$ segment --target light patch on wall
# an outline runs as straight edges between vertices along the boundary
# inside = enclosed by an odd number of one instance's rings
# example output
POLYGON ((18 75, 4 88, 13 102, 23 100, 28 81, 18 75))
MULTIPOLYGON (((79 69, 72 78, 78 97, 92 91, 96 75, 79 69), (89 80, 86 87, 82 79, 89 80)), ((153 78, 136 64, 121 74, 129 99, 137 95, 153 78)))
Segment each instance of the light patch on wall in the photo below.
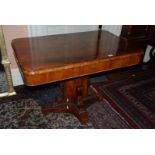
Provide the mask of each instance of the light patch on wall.
POLYGON ((120 36, 122 28, 122 25, 105 25, 101 26, 104 27, 102 29, 110 32, 118 36, 120 36))
POLYGON ((146 49, 143 61, 144 62, 146 63, 147 62, 150 60, 150 51, 152 47, 153 46, 148 45, 146 49))
POLYGON ((96 30, 98 30, 98 25, 29 25, 27 26, 28 28, 28 33, 30 37, 35 36, 44 36, 48 35, 61 34, 69 33, 82 32, 96 30))
POLYGON ((13 78, 13 84, 14 86, 23 85, 24 83, 21 76, 20 72, 18 68, 14 68, 16 69, 11 69, 11 73, 13 78))

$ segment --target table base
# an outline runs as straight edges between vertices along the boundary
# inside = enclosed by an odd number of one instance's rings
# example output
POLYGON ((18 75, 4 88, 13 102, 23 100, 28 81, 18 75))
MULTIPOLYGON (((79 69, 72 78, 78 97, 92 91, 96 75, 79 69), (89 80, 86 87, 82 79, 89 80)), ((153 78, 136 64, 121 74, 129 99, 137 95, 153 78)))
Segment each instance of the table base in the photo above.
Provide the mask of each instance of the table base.
POLYGON ((68 80, 67 80, 61 85, 61 89, 63 89, 63 95, 61 96, 57 96, 56 100, 56 104, 53 106, 52 104, 48 106, 42 107, 42 111, 45 115, 46 114, 53 112, 65 112, 74 114, 79 120, 82 124, 84 124, 88 122, 88 114, 86 109, 92 104, 96 102, 98 99, 94 94, 89 95, 88 92, 89 82, 87 77, 84 77, 80 78, 68 80))

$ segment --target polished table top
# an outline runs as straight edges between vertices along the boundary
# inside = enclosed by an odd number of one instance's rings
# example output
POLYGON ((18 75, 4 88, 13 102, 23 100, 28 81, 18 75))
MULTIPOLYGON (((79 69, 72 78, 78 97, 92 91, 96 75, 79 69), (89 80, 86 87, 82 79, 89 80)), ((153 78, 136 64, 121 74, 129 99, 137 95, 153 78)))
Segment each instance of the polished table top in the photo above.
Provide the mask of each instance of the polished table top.
MULTIPOLYGON (((89 32, 85 32, 69 34, 65 34, 48 36, 37 37, 27 38, 22 38, 16 39, 12 41, 12 46, 14 50, 17 61, 21 69, 22 73, 28 76, 32 75, 45 73, 46 77, 51 81, 57 81, 55 76, 55 79, 50 79, 46 73, 52 72, 56 70, 66 69, 70 67, 73 73, 75 72, 74 70, 75 66, 82 66, 88 63, 97 62, 101 60, 113 60, 113 58, 123 58, 123 56, 134 54, 133 55, 142 55, 143 51, 141 45, 133 42, 129 42, 127 39, 118 37, 106 31, 91 31, 89 32)), ((71 78, 67 75, 64 77, 58 78, 58 80, 71 78)), ((81 75, 91 74, 91 72, 84 72, 83 70, 81 75)), ((39 84, 47 83, 44 81, 39 84)), ((93 72, 98 72, 102 69, 93 72)), ((75 76, 73 75, 73 77, 77 77, 75 76)), ((65 73, 66 74, 70 73, 65 73)))

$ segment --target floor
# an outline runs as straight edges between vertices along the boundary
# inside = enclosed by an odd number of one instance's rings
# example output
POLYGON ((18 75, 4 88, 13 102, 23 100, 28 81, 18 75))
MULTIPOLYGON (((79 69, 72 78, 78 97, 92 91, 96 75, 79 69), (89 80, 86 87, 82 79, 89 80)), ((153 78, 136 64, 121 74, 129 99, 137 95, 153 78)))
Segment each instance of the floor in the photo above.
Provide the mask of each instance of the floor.
MULTIPOLYGON (((14 96, 9 100, 7 99, 9 98, 2 98, 1 103, 5 103, 0 105, 4 107, 2 108, 1 109, 1 113, 4 117, 1 121, 5 122, 1 125, 6 125, 1 127, 4 128, 28 128, 26 127, 33 128, 93 128, 92 122, 96 122, 98 121, 95 121, 102 117, 101 116, 100 110, 102 113, 104 110, 103 120, 103 124, 102 128, 128 128, 124 122, 119 117, 114 115, 110 108, 106 107, 105 108, 106 103, 102 104, 97 103, 93 106, 95 107, 89 108, 90 117, 91 115, 93 117, 90 124, 83 126, 78 122, 76 118, 68 114, 61 114, 63 115, 57 114, 50 114, 47 118, 42 116, 41 110, 39 105, 38 107, 38 103, 45 103, 50 100, 52 95, 59 93, 60 92, 56 91, 55 87, 51 87, 45 86, 42 87, 29 90, 27 87, 23 89, 24 88, 19 88, 19 90, 16 90, 18 95, 14 96), (26 107, 30 105, 33 110, 34 111, 30 111, 30 116, 32 117, 26 117, 23 122, 23 117, 21 117, 20 113, 25 115, 28 109, 31 109, 26 107), (93 112, 98 110, 99 114, 93 116, 93 115, 95 113, 93 112), (6 111, 7 113, 9 109, 10 110, 9 115, 6 115, 6 111), (120 122, 121 126, 117 126, 120 122), (105 115, 106 111, 108 113, 105 115), (35 120, 37 119, 35 118, 41 118, 39 119, 35 120), (13 111, 14 108, 14 113, 12 113, 13 111), (7 119, 9 118, 10 122, 7 119), (49 91, 49 89, 51 90, 53 91, 49 91), (12 104, 12 108, 10 108, 11 106, 12 104), (4 121, 5 119, 8 121, 4 121), (14 119, 17 118, 19 119, 14 119)), ((135 70, 141 68, 141 70, 148 69, 148 66, 135 66, 131 68, 121 69, 116 70, 98 74, 91 76, 90 79, 91 83, 99 82, 105 80, 117 81, 126 78, 130 75, 130 76, 134 76, 135 70)), ((1 84, 4 84, 3 80, 1 80, 1 84)))

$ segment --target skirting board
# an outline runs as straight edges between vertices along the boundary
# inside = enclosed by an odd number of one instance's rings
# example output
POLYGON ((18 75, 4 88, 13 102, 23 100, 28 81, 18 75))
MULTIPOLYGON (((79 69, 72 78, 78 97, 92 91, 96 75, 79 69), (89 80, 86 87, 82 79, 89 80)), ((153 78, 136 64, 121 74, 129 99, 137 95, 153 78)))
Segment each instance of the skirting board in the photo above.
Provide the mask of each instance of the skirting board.
POLYGON ((22 79, 22 77, 18 68, 14 68, 16 69, 11 69, 12 78, 13 82, 13 86, 17 86, 25 84, 24 83, 22 79))

